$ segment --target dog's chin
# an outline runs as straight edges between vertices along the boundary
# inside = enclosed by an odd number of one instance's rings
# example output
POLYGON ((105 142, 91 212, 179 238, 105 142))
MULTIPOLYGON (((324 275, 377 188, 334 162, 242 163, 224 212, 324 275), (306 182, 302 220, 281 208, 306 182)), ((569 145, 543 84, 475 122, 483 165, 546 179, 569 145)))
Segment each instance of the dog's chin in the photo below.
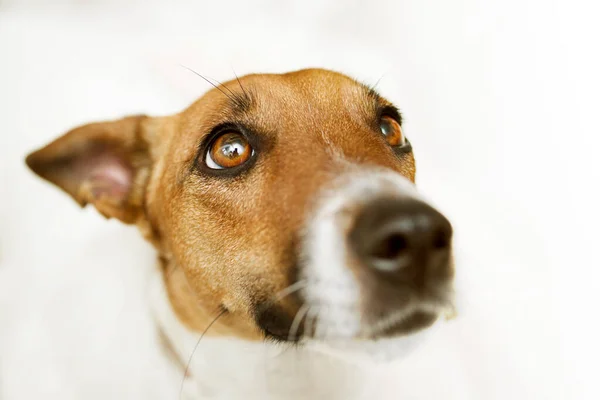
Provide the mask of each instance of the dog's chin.
POLYGON ((309 338, 302 341, 303 345, 310 349, 353 363, 363 365, 371 363, 388 363, 405 357, 418 347, 436 329, 438 314, 418 311, 392 322, 386 321, 368 328, 368 333, 355 338, 317 339, 309 338))
POLYGON ((373 337, 330 340, 322 340, 308 339, 303 343, 309 349, 355 364, 361 365, 389 363, 404 358, 420 346, 436 328, 435 319, 427 324, 428 329, 417 329, 413 327, 409 333, 399 324, 387 331, 385 335, 379 334, 373 337), (395 335, 391 332, 401 331, 401 335, 395 335))

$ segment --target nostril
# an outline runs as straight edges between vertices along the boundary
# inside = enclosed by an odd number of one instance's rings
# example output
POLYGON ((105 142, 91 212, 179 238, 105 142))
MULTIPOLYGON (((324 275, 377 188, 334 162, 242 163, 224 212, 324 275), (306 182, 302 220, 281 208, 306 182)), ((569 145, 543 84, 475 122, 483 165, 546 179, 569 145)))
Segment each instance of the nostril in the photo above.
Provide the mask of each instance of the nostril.
POLYGON ((388 237, 380 241, 378 245, 373 249, 372 256, 375 258, 381 259, 392 260, 397 258, 406 250, 408 246, 408 242, 404 234, 393 234, 388 237))
POLYGON ((425 271, 430 263, 438 260, 441 255, 451 251, 452 228, 448 220, 440 213, 432 207, 421 201, 409 199, 395 199, 383 198, 372 202, 365 207, 356 218, 354 225, 349 232, 349 244, 364 266, 383 272, 398 272, 397 277, 404 279, 410 279, 411 274, 425 271))
POLYGON ((432 245, 434 249, 436 249, 440 250, 448 248, 450 244, 450 237, 446 231, 439 229, 434 233, 433 238, 432 245))

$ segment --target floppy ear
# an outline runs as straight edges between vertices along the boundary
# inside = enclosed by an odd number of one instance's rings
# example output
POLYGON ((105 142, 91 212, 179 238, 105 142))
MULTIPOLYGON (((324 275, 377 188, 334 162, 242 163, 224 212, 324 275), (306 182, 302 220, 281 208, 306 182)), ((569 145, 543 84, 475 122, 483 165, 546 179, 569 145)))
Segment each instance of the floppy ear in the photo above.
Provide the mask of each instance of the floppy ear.
POLYGON ((95 123, 75 128, 46 146, 30 154, 26 159, 26 163, 36 174, 58 186, 70 195, 82 206, 92 203, 100 213, 108 218, 115 217, 126 223, 135 223, 143 211, 144 193, 151 166, 151 162, 148 150, 148 139, 144 125, 149 118, 145 116, 133 116, 114 121, 95 123))

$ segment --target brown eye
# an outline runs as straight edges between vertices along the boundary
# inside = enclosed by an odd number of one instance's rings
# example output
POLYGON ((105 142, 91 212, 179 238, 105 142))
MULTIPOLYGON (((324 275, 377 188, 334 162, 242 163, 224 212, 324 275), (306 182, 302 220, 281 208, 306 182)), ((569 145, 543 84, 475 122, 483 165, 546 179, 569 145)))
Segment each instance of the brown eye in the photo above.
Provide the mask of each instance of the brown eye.
POLYGON ((383 135, 388 143, 392 146, 401 146, 405 144, 405 139, 400 124, 396 120, 391 117, 387 116, 382 116, 380 123, 380 128, 383 135))
POLYGON ((253 152, 252 148, 245 137, 241 134, 236 132, 227 132, 222 134, 212 141, 208 149, 205 160, 206 165, 212 169, 221 169, 232 168, 241 165, 245 162, 252 156, 253 152))

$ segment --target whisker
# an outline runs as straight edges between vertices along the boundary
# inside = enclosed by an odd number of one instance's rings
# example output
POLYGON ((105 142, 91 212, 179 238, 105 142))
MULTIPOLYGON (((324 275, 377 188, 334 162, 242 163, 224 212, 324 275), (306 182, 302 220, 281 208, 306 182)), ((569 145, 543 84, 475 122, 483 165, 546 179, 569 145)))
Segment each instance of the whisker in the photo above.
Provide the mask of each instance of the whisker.
POLYGON ((236 79, 242 91, 246 97, 249 97, 249 95, 246 91, 242 84, 238 76, 232 67, 232 72, 233 72, 236 79))
POLYGON ((186 365, 184 372, 182 381, 180 386, 179 399, 181 399, 183 388, 187 374, 188 374, 190 365, 194 355, 200 343, 200 342, 207 332, 220 317, 224 315, 228 310, 224 308, 208 325, 204 331, 203 331, 194 347, 186 365))
MULTIPOLYGON (((325 339, 328 335, 328 333, 331 327, 328 325, 322 323, 324 313, 326 315, 331 313, 331 307, 327 306, 322 306, 323 310, 317 314, 316 321, 315 339, 325 339)), ((330 318, 325 318, 328 319, 330 318)))
POLYGON ((235 97, 240 96, 231 90, 231 89, 221 82, 214 78, 208 78, 215 82, 221 87, 225 88, 231 95, 235 97))
POLYGON ((294 341, 302 320, 306 314, 307 314, 311 307, 305 304, 297 311, 292 323, 288 332, 288 340, 290 341, 294 341))
POLYGON ((276 293, 272 298, 261 305, 261 311, 264 311, 268 309, 273 306, 286 297, 291 294, 306 287, 308 281, 304 279, 296 282, 290 285, 276 293))
POLYGON ((305 325, 305 332, 310 335, 314 335, 314 325, 316 321, 316 319, 320 310, 321 306, 313 306, 309 311, 306 318, 305 325))
POLYGON ((293 293, 306 287, 308 283, 306 279, 302 279, 288 286, 277 293, 274 296, 273 302, 277 302, 281 300, 287 296, 293 293))
MULTIPOLYGON (((188 70, 198 76, 218 90, 228 98, 232 101, 236 102, 236 99, 227 93, 219 86, 218 86, 210 80, 192 69, 184 65, 180 64, 180 66, 188 70)), ((231 90, 230 89, 225 87, 225 88, 231 92, 231 90)))
POLYGON ((369 87, 373 90, 377 90, 376 89, 380 82, 383 78, 385 76, 385 72, 384 74, 382 74, 374 84, 369 87))
MULTIPOLYGON (((302 279, 286 287, 275 294, 272 298, 261 305, 259 312, 263 312, 267 310, 275 305, 283 299, 291 294, 296 292, 306 287, 308 283, 306 279, 302 279)), ((301 310, 304 306, 298 311, 295 318, 301 310)))

